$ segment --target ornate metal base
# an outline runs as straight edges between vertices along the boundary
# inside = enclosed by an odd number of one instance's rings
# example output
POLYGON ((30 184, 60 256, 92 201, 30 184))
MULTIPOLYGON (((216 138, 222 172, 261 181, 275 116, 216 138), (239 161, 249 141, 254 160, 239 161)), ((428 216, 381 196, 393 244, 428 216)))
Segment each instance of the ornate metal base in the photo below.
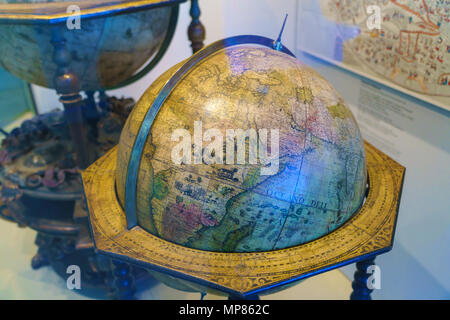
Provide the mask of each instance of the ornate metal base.
MULTIPOLYGON (((49 265, 58 275, 67 280, 71 274, 68 270, 69 266, 79 266, 81 287, 80 293, 89 295, 90 291, 103 292, 108 296, 119 299, 132 299, 135 292, 135 283, 149 277, 146 271, 96 254, 88 229, 87 212, 83 207, 82 190, 79 172, 74 160, 74 149, 62 111, 57 111, 35 117, 23 123, 20 128, 15 129, 4 139, 0 152, 0 216, 21 226, 26 226, 38 232, 35 242, 39 249, 31 261, 31 268, 36 269, 49 265)), ((101 92, 97 104, 91 93, 84 102, 83 113, 90 145, 86 147, 94 158, 101 155, 118 142, 123 124, 134 104, 133 99, 123 99, 109 98, 101 92)))
POLYGON ((31 262, 32 269, 38 269, 45 266, 50 266, 58 275, 67 280, 71 275, 70 266, 75 266, 79 267, 80 273, 80 292, 88 295, 90 290, 103 290, 107 297, 118 299, 133 299, 136 291, 135 283, 144 280, 148 277, 148 273, 142 269, 134 267, 122 262, 112 260, 100 255, 97 255, 92 247, 84 248, 75 242, 73 238, 57 237, 40 233, 39 232, 34 243, 38 246, 38 250, 31 262))

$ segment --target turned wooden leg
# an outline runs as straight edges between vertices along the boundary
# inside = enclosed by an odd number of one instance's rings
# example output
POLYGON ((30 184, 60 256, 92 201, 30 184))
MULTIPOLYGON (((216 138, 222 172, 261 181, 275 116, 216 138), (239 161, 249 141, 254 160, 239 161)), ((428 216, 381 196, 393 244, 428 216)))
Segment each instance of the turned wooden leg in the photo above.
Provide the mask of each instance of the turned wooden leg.
POLYGON ((57 92, 64 107, 65 118, 67 122, 73 143, 77 160, 77 164, 79 168, 84 169, 88 167, 91 161, 88 150, 87 131, 83 123, 82 107, 83 103, 80 93, 81 87, 78 76, 68 68, 71 61, 71 55, 66 46, 66 41, 61 33, 60 27, 54 27, 52 30, 52 38, 51 42, 54 48, 53 57, 53 62, 57 65, 57 70, 54 79, 54 84, 57 92))
POLYGON ((369 288, 368 284, 368 280, 371 274, 367 272, 368 267, 375 264, 375 257, 369 259, 361 261, 356 263, 357 270, 354 274, 354 280, 352 284, 353 291, 350 297, 351 300, 371 300, 371 292, 374 290, 369 288))
POLYGON ((189 26, 188 31, 188 37, 191 42, 191 46, 194 53, 203 48, 204 44, 203 42, 205 38, 205 29, 199 19, 201 12, 199 7, 198 0, 191 0, 190 17, 191 15, 192 20, 189 26))

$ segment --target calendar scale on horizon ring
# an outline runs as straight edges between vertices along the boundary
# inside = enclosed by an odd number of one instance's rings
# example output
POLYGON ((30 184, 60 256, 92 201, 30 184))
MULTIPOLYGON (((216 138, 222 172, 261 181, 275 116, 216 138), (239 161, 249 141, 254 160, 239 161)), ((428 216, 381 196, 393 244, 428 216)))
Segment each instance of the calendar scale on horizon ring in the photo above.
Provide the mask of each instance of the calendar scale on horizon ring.
POLYGON ((150 86, 137 103, 122 131, 119 144, 84 171, 82 177, 91 228, 97 252, 148 269, 153 276, 169 286, 183 291, 210 292, 226 295, 231 299, 257 299, 259 295, 273 293, 308 277, 355 262, 358 268, 353 285, 352 299, 370 299, 367 269, 378 255, 392 249, 395 228, 405 168, 363 140, 355 119, 345 102, 328 82, 311 68, 299 62, 281 42, 260 36, 242 35, 215 42, 168 70, 150 86))
MULTIPOLYGON (((114 288, 116 297, 129 297, 133 291, 133 268, 118 261, 111 265, 109 260, 95 256, 87 224, 87 216, 82 199, 81 172, 118 142, 121 129, 134 103, 133 99, 108 97, 104 91, 123 87, 143 77, 161 60, 172 40, 178 19, 179 5, 188 0, 148 0, 126 1, 98 0, 72 1, 0 0, 0 66, 16 76, 31 83, 56 90, 64 107, 64 111, 52 111, 23 122, 21 126, 9 132, 3 141, 0 151, 0 216, 38 231, 36 242, 39 249, 32 261, 33 269, 49 264, 59 274, 65 278, 67 265, 76 264, 86 271, 84 286, 114 288), (79 29, 67 21, 78 17, 79 29), (120 287, 124 282, 130 285, 120 287)), ((191 21, 187 34, 194 53, 202 48, 206 32, 200 21, 200 12, 198 0, 190 0, 191 21)))

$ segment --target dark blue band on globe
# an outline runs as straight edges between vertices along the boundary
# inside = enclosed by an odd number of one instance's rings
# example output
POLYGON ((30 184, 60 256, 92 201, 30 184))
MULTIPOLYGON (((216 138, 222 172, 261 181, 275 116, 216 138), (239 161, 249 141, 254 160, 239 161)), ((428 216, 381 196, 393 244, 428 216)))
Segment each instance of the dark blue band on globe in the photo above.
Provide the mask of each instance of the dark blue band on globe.
POLYGON ((275 49, 294 57, 296 56, 283 46, 276 46, 276 42, 272 39, 260 36, 250 35, 242 35, 219 40, 199 51, 188 59, 167 82, 158 94, 146 115, 139 130, 131 152, 127 172, 125 190, 125 208, 128 230, 137 225, 136 193, 139 167, 141 156, 152 125, 160 109, 172 91, 183 77, 196 65, 206 58, 214 54, 218 51, 225 48, 237 45, 246 44, 255 44, 275 49))

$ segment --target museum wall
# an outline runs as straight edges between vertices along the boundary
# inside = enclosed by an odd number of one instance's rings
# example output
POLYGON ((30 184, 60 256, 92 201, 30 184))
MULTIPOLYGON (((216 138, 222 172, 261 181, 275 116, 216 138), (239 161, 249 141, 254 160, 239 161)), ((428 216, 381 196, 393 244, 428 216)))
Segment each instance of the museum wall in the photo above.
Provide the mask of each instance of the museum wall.
MULTIPOLYGON (((393 83, 371 72, 370 65, 346 69, 346 61, 355 60, 345 56, 342 43, 345 36, 353 32, 350 25, 338 26, 332 20, 316 13, 321 11, 317 1, 311 0, 299 1, 297 20, 297 30, 310 30, 297 33, 297 55, 299 59, 311 65, 329 80, 338 90, 350 106, 357 120, 364 138, 407 168, 406 172, 393 251, 378 258, 376 262, 380 266, 382 281, 381 290, 375 290, 373 295, 375 299, 401 299, 448 298, 450 294, 450 278, 447 274, 450 261, 450 221, 448 201, 450 150, 449 139, 450 135, 449 106, 448 99, 433 105, 422 101, 437 98, 429 95, 418 95, 403 88, 391 89, 393 83), (315 58, 307 54, 299 54, 300 50, 313 52, 318 56, 342 61, 342 68, 315 58), (358 69, 375 81, 357 75, 358 69)), ((352 276, 355 268, 351 266, 343 269, 348 276, 352 276)))
MULTIPOLYGON (((448 199, 450 148, 448 141, 450 134, 449 112, 411 99, 405 95, 373 82, 365 80, 308 55, 297 55, 300 59, 311 65, 328 79, 348 102, 356 118, 365 139, 406 167, 406 171, 393 250, 387 254, 379 256, 376 261, 381 269, 381 290, 374 290, 373 299, 441 299, 450 297, 450 277, 448 276, 450 232, 450 219, 448 207, 448 199), (372 105, 367 103, 367 90, 371 96, 382 96, 400 103, 403 111, 399 113, 393 111, 387 106, 372 105), (389 122, 383 119, 385 112, 389 115, 389 122)), ((347 276, 351 277, 355 269, 353 265, 342 269, 347 276)))
MULTIPOLYGON (((278 34, 285 13, 290 14, 282 42, 298 55, 299 59, 313 66, 333 84, 351 107, 360 125, 364 138, 407 168, 393 251, 376 259, 381 269, 382 287, 373 293, 374 299, 411 299, 450 298, 450 277, 447 272, 450 261, 450 219, 448 202, 450 150, 449 140, 450 130, 449 112, 418 100, 373 81, 365 80, 359 76, 301 52, 302 33, 308 33, 310 39, 323 39, 323 29, 300 27, 298 17, 299 3, 294 0, 200 0, 202 12, 201 19, 206 28, 206 44, 225 37, 241 34, 256 34, 274 38, 278 34), (380 97, 389 103, 384 105, 376 104, 380 97)), ((181 4, 179 22, 174 38, 166 54, 154 70, 141 80, 128 87, 109 92, 111 95, 139 97, 144 91, 163 71, 191 54, 186 32, 189 21, 189 4, 181 4)), ((39 111, 43 112, 59 106, 56 94, 51 90, 33 86, 33 90, 39 111)), ((351 279, 354 269, 352 265, 341 269, 351 279)))

